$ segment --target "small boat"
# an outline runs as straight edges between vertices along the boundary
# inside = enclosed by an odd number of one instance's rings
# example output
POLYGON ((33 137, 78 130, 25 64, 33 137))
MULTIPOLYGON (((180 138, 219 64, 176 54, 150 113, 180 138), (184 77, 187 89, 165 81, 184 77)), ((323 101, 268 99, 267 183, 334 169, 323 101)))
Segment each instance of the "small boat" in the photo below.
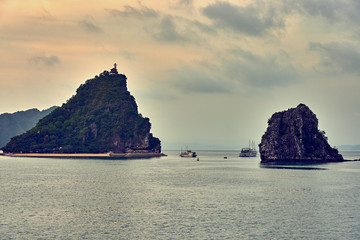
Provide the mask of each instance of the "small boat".
POLYGON ((250 140, 249 142, 249 147, 247 148, 242 148, 240 153, 239 156, 240 157, 256 157, 257 153, 256 149, 255 148, 255 142, 252 142, 252 146, 250 148, 250 140))
POLYGON ((196 152, 194 152, 190 150, 185 150, 187 151, 181 151, 181 152, 180 156, 183 157, 192 158, 197 156, 196 152))

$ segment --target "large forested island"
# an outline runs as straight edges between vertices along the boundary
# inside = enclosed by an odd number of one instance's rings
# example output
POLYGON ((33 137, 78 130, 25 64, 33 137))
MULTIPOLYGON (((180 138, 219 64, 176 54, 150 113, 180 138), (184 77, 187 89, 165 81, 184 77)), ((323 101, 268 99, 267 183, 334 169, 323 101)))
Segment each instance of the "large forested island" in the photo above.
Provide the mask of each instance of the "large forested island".
POLYGON ((2 149, 6 153, 51 153, 55 154, 68 153, 155 153, 161 153, 160 139, 154 137, 150 132, 151 125, 148 118, 144 117, 138 113, 137 105, 134 98, 127 89, 127 80, 126 76, 122 74, 117 74, 116 66, 110 72, 106 71, 92 79, 88 80, 77 89, 76 94, 61 106, 39 121, 37 125, 23 134, 12 138, 11 141, 2 149))

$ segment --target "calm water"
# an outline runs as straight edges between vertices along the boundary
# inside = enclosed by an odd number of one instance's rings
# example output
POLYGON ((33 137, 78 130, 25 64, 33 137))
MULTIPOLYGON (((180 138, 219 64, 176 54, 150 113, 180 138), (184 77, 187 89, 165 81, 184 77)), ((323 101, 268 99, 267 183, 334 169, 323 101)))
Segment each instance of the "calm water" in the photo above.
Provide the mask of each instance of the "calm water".
MULTIPOLYGON (((319 165, 300 166, 296 169, 284 167, 278 168, 267 168, 259 166, 260 158, 238 158, 238 152, 199 152, 200 162, 193 159, 181 159, 176 151, 168 151, 168 157, 154 159, 124 160, 80 160, 58 159, 0 158, 0 186, 1 190, 0 239, 360 239, 360 162, 349 162, 319 165)), ((342 154, 348 159, 360 158, 360 152, 342 154)))

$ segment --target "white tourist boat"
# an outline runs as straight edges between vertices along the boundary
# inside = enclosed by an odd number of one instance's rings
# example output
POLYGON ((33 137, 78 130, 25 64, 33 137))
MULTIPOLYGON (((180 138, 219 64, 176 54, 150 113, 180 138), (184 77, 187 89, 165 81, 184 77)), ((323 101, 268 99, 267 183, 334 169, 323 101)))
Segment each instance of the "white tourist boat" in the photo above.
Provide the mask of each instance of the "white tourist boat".
POLYGON ((197 156, 196 152, 194 152, 190 150, 183 151, 181 150, 180 156, 182 157, 193 158, 197 156))
POLYGON ((250 144, 250 140, 249 142, 249 147, 247 148, 242 148, 240 153, 239 156, 240 157, 256 157, 257 155, 257 150, 255 148, 255 141, 251 142, 251 147, 250 144))

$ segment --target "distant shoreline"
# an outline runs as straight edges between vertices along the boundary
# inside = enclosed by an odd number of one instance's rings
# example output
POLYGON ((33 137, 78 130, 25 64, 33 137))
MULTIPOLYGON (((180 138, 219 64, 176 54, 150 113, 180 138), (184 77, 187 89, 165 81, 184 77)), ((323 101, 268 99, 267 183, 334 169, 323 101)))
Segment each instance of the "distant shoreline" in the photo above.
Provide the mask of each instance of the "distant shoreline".
POLYGON ((115 159, 120 158, 118 159, 127 158, 150 158, 157 157, 166 156, 165 154, 161 153, 70 153, 17 153, 3 153, 2 156, 17 157, 43 158, 98 158, 115 159))

